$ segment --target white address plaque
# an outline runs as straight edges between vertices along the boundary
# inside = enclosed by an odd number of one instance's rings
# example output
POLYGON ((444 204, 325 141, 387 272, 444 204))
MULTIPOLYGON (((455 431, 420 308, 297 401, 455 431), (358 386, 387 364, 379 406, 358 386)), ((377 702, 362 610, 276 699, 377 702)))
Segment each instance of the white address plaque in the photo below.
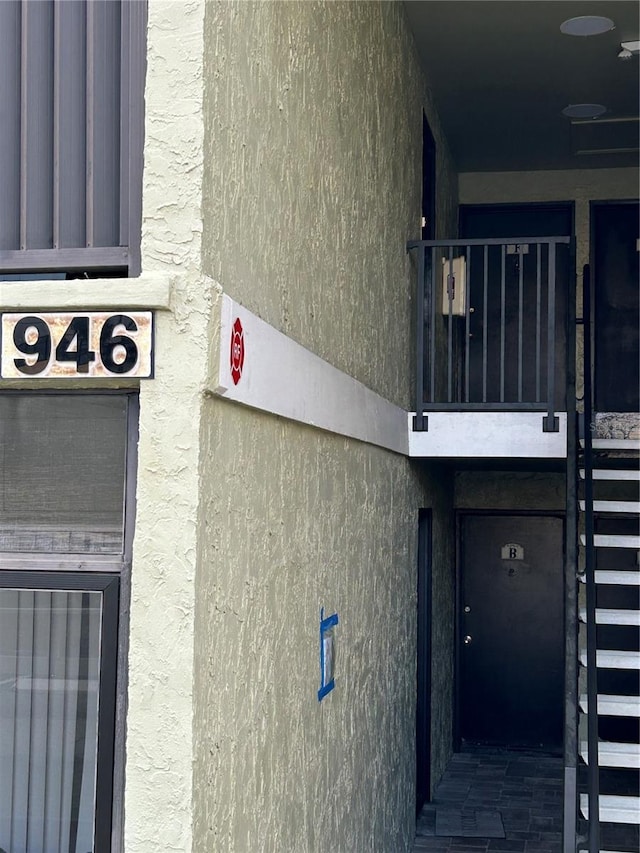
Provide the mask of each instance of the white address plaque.
POLYGON ((150 378, 153 373, 153 312, 147 311, 131 313, 97 312, 47 313, 3 313, 1 327, 1 352, 0 377, 4 379, 48 378, 62 379, 81 378, 150 378))

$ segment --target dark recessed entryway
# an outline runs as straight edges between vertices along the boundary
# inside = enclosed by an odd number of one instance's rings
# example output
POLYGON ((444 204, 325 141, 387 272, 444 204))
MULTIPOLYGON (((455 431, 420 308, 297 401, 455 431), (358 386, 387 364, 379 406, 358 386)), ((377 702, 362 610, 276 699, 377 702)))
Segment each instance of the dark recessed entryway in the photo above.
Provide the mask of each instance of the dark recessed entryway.
POLYGON ((639 250, 638 241, 640 232, 638 201, 611 203, 593 203, 591 210, 592 278, 595 338, 595 408, 601 412, 637 412, 640 407, 640 325, 639 250))

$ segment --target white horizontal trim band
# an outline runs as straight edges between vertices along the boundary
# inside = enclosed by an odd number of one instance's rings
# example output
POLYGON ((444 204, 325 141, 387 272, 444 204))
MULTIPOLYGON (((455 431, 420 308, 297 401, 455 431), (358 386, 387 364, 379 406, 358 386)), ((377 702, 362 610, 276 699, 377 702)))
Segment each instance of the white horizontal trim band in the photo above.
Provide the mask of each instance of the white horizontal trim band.
POLYGON ((170 308, 171 278, 164 273, 151 273, 135 278, 81 279, 68 281, 56 280, 0 281, 0 311, 27 311, 36 313, 71 309, 76 310, 117 309, 166 310, 170 308))
POLYGON ((379 395, 354 378, 336 368, 267 323, 223 293, 220 301, 218 362, 210 375, 209 387, 211 391, 229 400, 269 413, 378 446, 408 456, 407 412, 379 395))

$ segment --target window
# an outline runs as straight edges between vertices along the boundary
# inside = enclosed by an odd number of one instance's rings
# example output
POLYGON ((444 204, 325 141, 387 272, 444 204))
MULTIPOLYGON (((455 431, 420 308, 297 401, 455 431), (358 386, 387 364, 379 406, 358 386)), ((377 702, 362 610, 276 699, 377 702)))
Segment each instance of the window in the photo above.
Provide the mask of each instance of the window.
POLYGON ((0 792, 0 851, 11 853, 105 853, 112 850, 112 836, 120 831, 114 816, 121 814, 123 750, 116 748, 117 733, 124 723, 117 715, 117 694, 123 694, 127 676, 117 662, 126 660, 120 626, 128 603, 122 599, 128 584, 133 511, 126 496, 134 494, 126 485, 133 480, 137 431, 137 395, 119 393, 6 393, 0 395, 0 450, 3 475, 0 484, 0 792))
POLYGON ((113 774, 112 761, 114 740, 118 605, 118 576, 23 572, 0 572, 0 791, 0 847, 6 851, 42 853, 83 853, 110 849, 113 774))

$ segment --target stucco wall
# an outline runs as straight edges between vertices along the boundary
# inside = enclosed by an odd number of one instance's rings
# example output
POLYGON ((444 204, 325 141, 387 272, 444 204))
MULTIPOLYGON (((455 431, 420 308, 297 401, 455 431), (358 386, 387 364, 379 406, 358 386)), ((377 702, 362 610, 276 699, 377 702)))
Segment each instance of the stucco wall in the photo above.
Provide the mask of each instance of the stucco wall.
POLYGON ((404 406, 409 400, 409 372, 412 332, 407 327, 413 286, 405 243, 420 236, 422 105, 428 106, 438 151, 438 230, 448 232, 455 222, 455 176, 417 62, 401 4, 344 2, 224 2, 207 3, 206 45, 204 269, 226 292, 266 321, 392 401, 404 406))
POLYGON ((413 731, 415 707, 415 545, 419 480, 408 471, 408 462, 378 449, 212 400, 207 404, 205 442, 208 449, 202 516, 209 535, 203 549, 197 603, 195 848, 204 851, 272 851, 276 853, 328 850, 399 851, 409 849, 413 831, 413 731), (336 689, 319 704, 319 608, 338 613, 336 689))
MULTIPOLYGON (((202 428, 200 531, 196 592, 194 692, 194 850, 302 853, 320 850, 398 852, 411 849, 414 827, 415 632, 417 508, 435 505, 434 548, 443 578, 436 590, 441 609, 434 631, 442 659, 435 667, 438 687, 435 756, 440 770, 450 747, 451 685, 452 545, 448 521, 451 497, 446 479, 386 451, 263 414, 211 397, 205 403, 202 428), (318 624, 320 608, 339 614, 336 690, 319 704, 318 624)), ((408 405, 413 277, 405 241, 419 236, 423 105, 428 101, 400 4, 354 3, 207 3, 205 27, 205 139, 203 217, 203 269, 224 291, 292 338, 394 402, 408 405)), ((456 184, 445 147, 439 147, 440 231, 450 231, 455 217, 456 184)), ((438 139, 437 116, 430 115, 438 139)))
POLYGON ((565 475, 559 472, 461 471, 456 473, 455 482, 455 504, 458 509, 532 510, 564 511, 566 507, 565 497, 566 483, 565 475))
MULTIPOLYGON (((171 281, 170 309, 156 312, 155 378, 140 385, 140 431, 137 486, 137 511, 131 580, 124 849, 129 853, 176 850, 186 853, 192 850, 193 636, 199 490, 200 413, 207 370, 206 343, 208 324, 215 288, 201 276, 200 258, 202 165, 203 161, 202 60, 204 2, 149 1, 143 213, 143 278, 171 281)), ((139 280, 132 280, 132 290, 139 286, 139 280)))

